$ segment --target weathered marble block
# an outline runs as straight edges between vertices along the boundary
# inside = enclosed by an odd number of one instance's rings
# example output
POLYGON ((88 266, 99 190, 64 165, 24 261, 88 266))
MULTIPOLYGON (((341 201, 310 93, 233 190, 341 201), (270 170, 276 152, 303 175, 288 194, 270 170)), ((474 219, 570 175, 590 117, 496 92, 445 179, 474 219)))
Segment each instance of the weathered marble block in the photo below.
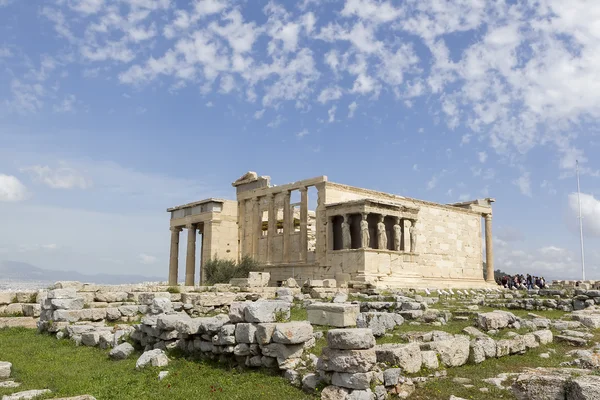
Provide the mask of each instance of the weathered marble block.
POLYGON ((314 325, 340 327, 340 328, 356 326, 356 321, 357 317, 360 312, 360 308, 358 304, 346 304, 324 303, 314 303, 307 306, 308 321, 314 325))

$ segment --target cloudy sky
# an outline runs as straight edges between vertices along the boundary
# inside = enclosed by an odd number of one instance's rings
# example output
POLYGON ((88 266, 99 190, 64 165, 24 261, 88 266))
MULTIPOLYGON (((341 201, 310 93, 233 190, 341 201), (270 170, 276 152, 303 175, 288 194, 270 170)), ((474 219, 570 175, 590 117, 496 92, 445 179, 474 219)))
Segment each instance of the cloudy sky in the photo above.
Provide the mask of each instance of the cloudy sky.
POLYGON ((580 276, 575 160, 580 160, 588 278, 600 280, 600 137, 600 3, 594 0, 416 0, 394 1, 358 0, 335 1, 121 0, 0 0, 0 260, 26 261, 43 268, 166 276, 169 247, 167 207, 212 196, 234 198, 230 183, 250 169, 271 177, 276 184, 322 175, 338 182, 444 203, 494 196, 494 234, 497 267, 507 271, 576 278, 580 276))

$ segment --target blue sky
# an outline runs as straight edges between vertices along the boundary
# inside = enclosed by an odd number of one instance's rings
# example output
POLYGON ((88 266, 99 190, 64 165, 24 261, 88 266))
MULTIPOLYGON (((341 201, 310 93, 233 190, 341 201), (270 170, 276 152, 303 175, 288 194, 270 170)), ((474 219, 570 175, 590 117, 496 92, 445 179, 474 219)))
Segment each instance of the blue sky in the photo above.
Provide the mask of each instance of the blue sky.
POLYGON ((587 1, 560 1, 411 0, 392 2, 369 0, 279 2, 208 0, 55 0, 43 2, 0 0, 0 259, 30 262, 40 267, 88 272, 167 274, 169 236, 167 207, 208 197, 234 198, 230 183, 249 169, 270 177, 277 184, 325 174, 333 181, 444 203, 494 196, 494 226, 496 266, 507 271, 576 278, 580 276, 574 169, 576 158, 581 163, 587 278, 600 279, 600 221, 598 117, 600 113, 600 5, 587 1))

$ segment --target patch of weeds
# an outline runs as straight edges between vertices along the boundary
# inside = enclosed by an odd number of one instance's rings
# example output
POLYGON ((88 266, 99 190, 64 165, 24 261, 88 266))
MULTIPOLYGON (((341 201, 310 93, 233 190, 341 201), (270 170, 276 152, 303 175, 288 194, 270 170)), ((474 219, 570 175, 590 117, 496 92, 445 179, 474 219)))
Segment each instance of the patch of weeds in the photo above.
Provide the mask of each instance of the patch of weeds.
POLYGON ((308 320, 306 308, 303 307, 299 305, 293 304, 295 305, 291 307, 290 314, 290 321, 304 321, 308 320))
POLYGON ((276 322, 280 322, 280 323, 288 321, 287 312, 283 310, 276 310, 274 314, 275 320, 276 322))
POLYGON ((169 286, 166 290, 166 292, 173 294, 176 294, 181 293, 181 292, 178 286, 169 286))

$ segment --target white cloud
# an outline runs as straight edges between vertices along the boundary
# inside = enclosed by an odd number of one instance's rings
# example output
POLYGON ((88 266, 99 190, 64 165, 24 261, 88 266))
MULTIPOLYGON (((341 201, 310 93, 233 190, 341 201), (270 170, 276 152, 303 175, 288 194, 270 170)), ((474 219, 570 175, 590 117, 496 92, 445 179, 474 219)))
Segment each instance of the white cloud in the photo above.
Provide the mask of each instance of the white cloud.
POLYGON ((517 186, 522 194, 526 196, 531 197, 532 195, 531 187, 530 174, 529 172, 525 172, 517 179, 512 181, 513 184, 517 186))
POLYGON ((352 102, 348 107, 348 118, 353 118, 356 110, 357 108, 357 104, 356 102, 352 102))
POLYGON ((302 130, 295 135, 300 139, 309 134, 309 131, 306 129, 304 129, 302 130))
POLYGON ((485 163, 488 157, 486 152, 478 152, 478 158, 480 163, 485 163))
POLYGON ((74 105, 76 101, 76 96, 72 94, 70 94, 65 97, 61 103, 54 105, 53 110, 54 108, 54 112, 61 113, 67 113, 72 112, 75 110, 74 105))
POLYGON ((331 123, 335 121, 335 116, 336 108, 337 108, 334 104, 328 111, 328 122, 331 123))
POLYGON ((34 180, 44 184, 54 189, 70 189, 77 188, 84 189, 89 188, 92 184, 92 182, 84 177, 81 173, 72 168, 65 165, 62 165, 56 168, 52 168, 48 166, 36 165, 21 168, 21 171, 30 173, 34 180))
POLYGON ((257 119, 261 119, 265 112, 265 109, 261 109, 261 110, 255 112, 254 114, 254 118, 257 119))
POLYGON ((141 253, 138 255, 138 259, 141 264, 149 265, 150 264, 155 264, 158 260, 158 258, 154 256, 143 253, 141 253))
POLYGON ((0 174, 0 201, 7 202, 16 202, 24 200, 28 197, 28 193, 26 187, 14 176, 0 174))
POLYGON ((318 101, 324 104, 325 103, 329 101, 336 100, 338 100, 342 95, 342 91, 339 87, 335 86, 336 87, 330 87, 323 90, 318 97, 318 101))
POLYGON ((437 186, 438 179, 437 176, 434 175, 427 183, 427 190, 431 190, 437 186))
MULTIPOLYGON (((588 235, 599 237, 600 235, 600 200, 594 196, 589 194, 581 193, 580 197, 581 199, 581 214, 583 221, 584 232, 588 235)), ((579 208, 578 193, 571 193, 568 197, 568 205, 571 217, 571 221, 575 221, 579 214, 579 208)))

